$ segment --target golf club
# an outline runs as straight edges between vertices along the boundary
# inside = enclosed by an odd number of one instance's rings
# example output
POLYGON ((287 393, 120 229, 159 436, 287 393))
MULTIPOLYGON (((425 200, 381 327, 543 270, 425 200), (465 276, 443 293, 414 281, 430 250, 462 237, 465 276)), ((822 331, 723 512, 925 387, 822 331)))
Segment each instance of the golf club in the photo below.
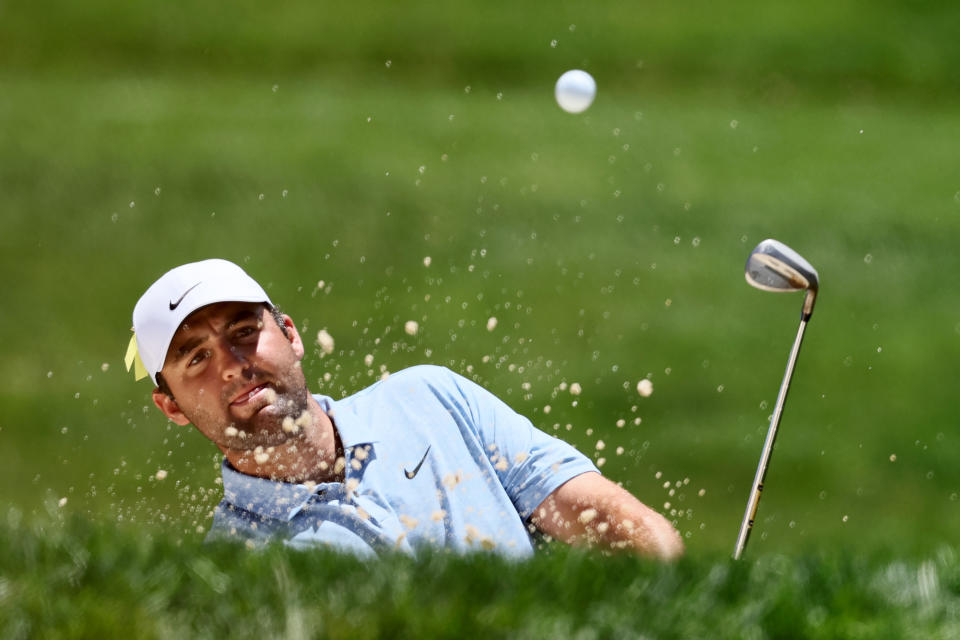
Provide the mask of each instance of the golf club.
POLYGON ((745 547, 754 523, 766 473, 770 460, 778 427, 807 322, 811 319, 819 284, 818 273, 805 259, 789 247, 774 239, 765 239, 751 253, 745 266, 745 278, 750 285, 762 290, 778 292, 791 291, 806 291, 799 328, 790 353, 784 377, 781 385, 741 526, 739 532, 733 558, 739 559, 745 547))

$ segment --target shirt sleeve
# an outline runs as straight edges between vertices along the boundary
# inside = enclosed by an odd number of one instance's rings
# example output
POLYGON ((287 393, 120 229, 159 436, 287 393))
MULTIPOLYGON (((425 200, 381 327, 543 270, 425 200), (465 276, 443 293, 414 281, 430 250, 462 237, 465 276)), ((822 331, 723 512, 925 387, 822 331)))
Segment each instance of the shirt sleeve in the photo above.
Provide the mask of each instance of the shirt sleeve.
POLYGON ((463 409, 469 416, 472 427, 495 474, 523 519, 528 519, 536 508, 554 491, 570 479, 587 472, 598 472, 597 467, 584 455, 571 445, 538 429, 525 417, 519 414, 490 392, 469 380, 445 369, 465 403, 463 409))

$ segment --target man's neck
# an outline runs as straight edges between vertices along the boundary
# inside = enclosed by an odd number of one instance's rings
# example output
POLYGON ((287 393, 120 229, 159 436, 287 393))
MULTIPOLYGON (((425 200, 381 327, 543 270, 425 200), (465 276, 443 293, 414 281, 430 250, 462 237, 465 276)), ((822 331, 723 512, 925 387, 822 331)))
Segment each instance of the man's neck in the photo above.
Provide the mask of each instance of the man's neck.
POLYGON ((308 407, 305 415, 297 419, 291 437, 281 444, 255 450, 221 449, 232 466, 238 471, 252 476, 293 483, 343 481, 344 457, 342 444, 332 420, 312 396, 308 396, 308 407))

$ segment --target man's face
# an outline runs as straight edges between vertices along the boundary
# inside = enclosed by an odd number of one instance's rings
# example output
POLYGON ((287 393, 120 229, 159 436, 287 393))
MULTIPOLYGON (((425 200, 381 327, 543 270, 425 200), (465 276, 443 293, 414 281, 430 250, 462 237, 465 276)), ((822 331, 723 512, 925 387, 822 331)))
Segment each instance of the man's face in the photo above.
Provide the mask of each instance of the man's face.
POLYGON ((154 399, 160 409, 173 420, 181 424, 193 423, 203 434, 223 449, 251 450, 259 446, 278 445, 293 436, 283 429, 283 421, 288 416, 295 420, 307 409, 308 393, 300 363, 304 353, 302 341, 288 316, 284 316, 286 336, 263 304, 229 302, 210 305, 193 312, 181 325, 171 342, 161 373, 173 395, 173 401, 155 390, 154 399))

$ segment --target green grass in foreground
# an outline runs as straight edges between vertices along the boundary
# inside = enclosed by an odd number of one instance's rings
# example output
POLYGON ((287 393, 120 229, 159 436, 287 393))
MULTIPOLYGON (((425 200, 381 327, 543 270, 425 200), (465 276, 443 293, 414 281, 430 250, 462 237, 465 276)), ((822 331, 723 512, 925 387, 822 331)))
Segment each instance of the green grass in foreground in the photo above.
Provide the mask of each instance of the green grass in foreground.
POLYGON ((758 554, 738 563, 722 555, 691 556, 669 566, 640 559, 551 547, 528 562, 516 563, 485 555, 460 557, 437 553, 415 559, 392 555, 370 563, 327 552, 296 552, 278 546, 254 553, 238 545, 210 545, 150 535, 141 530, 95 525, 80 518, 26 524, 12 508, 0 524, 0 634, 5 638, 144 637, 282 638, 473 637, 559 638, 653 637, 662 638, 948 638, 960 634, 960 558, 955 547, 944 547, 930 556, 903 559, 886 552, 852 552, 840 549, 797 555, 758 554))

